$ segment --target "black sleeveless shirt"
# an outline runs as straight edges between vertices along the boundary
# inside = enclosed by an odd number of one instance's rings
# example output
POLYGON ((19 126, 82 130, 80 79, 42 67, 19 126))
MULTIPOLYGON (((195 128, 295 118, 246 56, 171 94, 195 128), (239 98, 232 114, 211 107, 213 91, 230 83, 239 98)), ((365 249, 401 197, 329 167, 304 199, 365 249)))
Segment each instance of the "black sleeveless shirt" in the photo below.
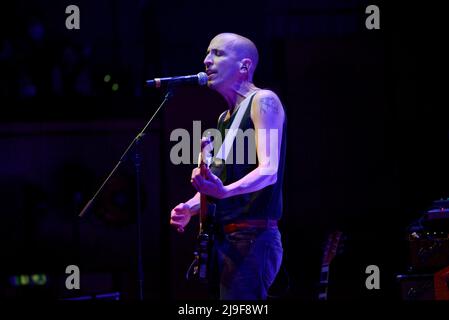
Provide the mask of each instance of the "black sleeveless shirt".
MULTIPOLYGON (((282 139, 276 183, 254 192, 243 194, 222 199, 217 199, 211 198, 210 200, 216 204, 216 221, 220 224, 228 223, 240 220, 261 219, 270 219, 277 220, 281 218, 283 206, 282 199, 282 190, 286 151, 286 116, 285 118, 282 133, 282 139)), ((237 154, 236 147, 238 140, 237 135, 235 138, 227 160, 220 164, 215 160, 211 166, 211 171, 220 178, 224 185, 228 185, 239 180, 258 167, 257 155, 255 145, 255 135, 247 134, 247 137, 239 140, 240 149, 237 154), (244 151, 243 155, 240 153, 244 151)), ((254 95, 250 99, 248 107, 243 117, 239 127, 244 133, 254 132, 254 125, 251 116, 251 107, 254 95)), ((218 129, 224 142, 226 129, 229 129, 237 113, 236 111, 230 118, 225 121, 226 111, 220 117, 218 123, 218 129)))

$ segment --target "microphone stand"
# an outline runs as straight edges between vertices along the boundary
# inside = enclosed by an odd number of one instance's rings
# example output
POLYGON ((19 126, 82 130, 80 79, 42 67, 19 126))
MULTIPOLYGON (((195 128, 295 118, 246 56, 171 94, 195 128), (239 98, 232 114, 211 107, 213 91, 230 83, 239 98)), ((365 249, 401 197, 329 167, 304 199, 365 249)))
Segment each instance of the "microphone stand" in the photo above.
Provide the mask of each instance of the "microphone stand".
POLYGON ((141 160, 140 149, 141 139, 145 136, 145 132, 159 111, 173 95, 173 89, 170 85, 163 101, 137 136, 133 140, 124 152, 116 165, 93 196, 87 203, 79 214, 79 217, 83 217, 91 208, 95 200, 101 192, 107 183, 125 159, 132 148, 134 151, 134 155, 133 159, 136 177, 136 194, 137 234, 138 277, 139 300, 143 300, 144 292, 143 294, 144 277, 142 253, 142 247, 141 216, 142 212, 141 203, 141 160))

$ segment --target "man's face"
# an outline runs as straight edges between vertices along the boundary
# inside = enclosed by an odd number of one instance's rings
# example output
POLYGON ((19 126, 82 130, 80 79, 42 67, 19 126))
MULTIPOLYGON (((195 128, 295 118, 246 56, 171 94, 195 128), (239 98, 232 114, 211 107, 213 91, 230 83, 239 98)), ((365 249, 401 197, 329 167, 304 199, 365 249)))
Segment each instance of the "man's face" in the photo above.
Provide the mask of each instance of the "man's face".
POLYGON ((208 76, 208 86, 216 90, 219 89, 225 89, 231 87, 239 78, 240 62, 237 57, 233 45, 236 40, 229 36, 219 35, 212 40, 208 48, 206 57, 204 62, 208 76))

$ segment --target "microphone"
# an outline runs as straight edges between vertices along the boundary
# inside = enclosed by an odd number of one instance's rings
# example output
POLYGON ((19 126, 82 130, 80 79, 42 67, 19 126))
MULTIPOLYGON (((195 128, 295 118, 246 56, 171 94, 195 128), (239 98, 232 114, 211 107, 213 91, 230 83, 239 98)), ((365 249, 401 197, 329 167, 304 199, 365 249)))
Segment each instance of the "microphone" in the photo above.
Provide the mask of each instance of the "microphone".
POLYGON ((152 80, 146 80, 146 86, 148 87, 152 87, 159 88, 163 85, 167 85, 188 84, 196 84, 202 86, 206 84, 208 79, 208 77, 206 73, 205 72, 201 72, 195 75, 182 76, 172 77, 160 78, 156 78, 152 80))

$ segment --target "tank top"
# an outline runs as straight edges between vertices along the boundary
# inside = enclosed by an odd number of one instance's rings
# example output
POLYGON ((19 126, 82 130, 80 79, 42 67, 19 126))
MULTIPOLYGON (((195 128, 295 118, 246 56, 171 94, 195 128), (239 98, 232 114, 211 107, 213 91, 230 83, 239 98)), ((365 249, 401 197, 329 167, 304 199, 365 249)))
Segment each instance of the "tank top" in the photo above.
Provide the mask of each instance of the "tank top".
MULTIPOLYGON (((278 220, 282 217, 283 201, 282 191, 286 150, 286 117, 284 117, 280 155, 276 183, 254 192, 234 196, 223 199, 210 198, 210 200, 216 204, 216 223, 223 224, 240 220, 263 219, 269 219, 278 220)), ((227 160, 218 165, 216 161, 211 165, 211 171, 220 178, 224 185, 228 185, 239 180, 258 167, 257 155, 255 145, 254 135, 249 134, 244 138, 238 138, 239 134, 237 134, 227 160), (238 143, 240 145, 238 154, 236 153, 238 143)), ((239 127, 243 133, 250 133, 254 128, 254 124, 251 118, 251 108, 254 96, 250 100, 249 105, 243 117, 239 127)), ((219 118, 217 129, 221 133, 222 141, 224 141, 226 129, 229 129, 237 112, 234 112, 230 118, 225 120, 226 111, 219 118)))

